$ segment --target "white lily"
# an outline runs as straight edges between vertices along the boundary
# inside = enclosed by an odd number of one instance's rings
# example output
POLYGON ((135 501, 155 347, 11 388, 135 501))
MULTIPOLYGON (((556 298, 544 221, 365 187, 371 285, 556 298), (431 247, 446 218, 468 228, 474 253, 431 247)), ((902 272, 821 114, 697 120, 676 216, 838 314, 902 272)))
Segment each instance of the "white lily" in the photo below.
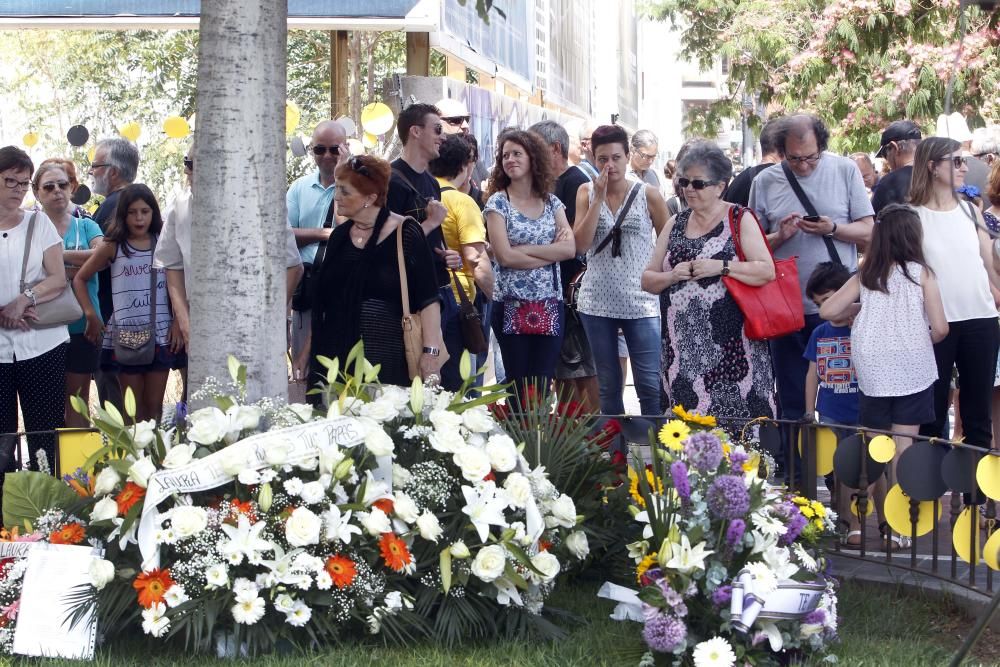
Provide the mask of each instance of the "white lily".
POLYGON ((479 535, 480 540, 485 543, 488 537, 490 525, 507 526, 503 513, 508 504, 507 500, 497 496, 495 483, 488 482, 476 488, 462 485, 461 489, 467 504, 462 508, 462 512, 468 515, 479 535))
POLYGON ((345 545, 350 543, 352 535, 359 535, 363 532, 360 527, 349 523, 352 513, 351 509, 342 513, 336 505, 332 505, 329 510, 322 515, 325 523, 325 536, 327 540, 343 542, 345 545))
POLYGON ((693 548, 687 535, 681 535, 681 544, 671 543, 671 554, 669 559, 665 564, 665 568, 677 570, 682 573, 687 573, 697 569, 705 570, 705 559, 714 551, 705 549, 707 542, 701 541, 693 548))
POLYGON ((274 550, 274 545, 270 542, 259 537, 266 526, 264 520, 251 525, 246 515, 240 514, 237 526, 224 524, 220 526, 230 540, 221 546, 221 551, 224 555, 236 558, 235 564, 239 564, 245 556, 250 561, 258 560, 261 553, 274 550))

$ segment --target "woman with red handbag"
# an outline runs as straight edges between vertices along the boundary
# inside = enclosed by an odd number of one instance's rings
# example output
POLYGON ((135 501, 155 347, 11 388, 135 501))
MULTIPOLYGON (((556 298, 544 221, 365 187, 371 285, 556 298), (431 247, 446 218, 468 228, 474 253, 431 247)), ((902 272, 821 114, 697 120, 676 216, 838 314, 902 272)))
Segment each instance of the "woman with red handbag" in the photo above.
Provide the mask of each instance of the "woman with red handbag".
POLYGON ((489 187, 490 195, 484 211, 489 239, 498 267, 495 280, 493 326, 503 357, 507 380, 514 383, 514 390, 521 396, 527 396, 529 384, 543 392, 547 389, 559 358, 563 331, 563 299, 558 262, 575 257, 575 242, 561 202, 550 191, 552 176, 546 147, 535 134, 513 129, 501 135, 489 187))
POLYGON ((774 384, 767 342, 748 339, 744 331, 744 314, 721 279, 726 276, 747 285, 761 286, 775 279, 775 266, 760 227, 750 210, 737 208, 720 198, 732 174, 732 163, 714 143, 696 142, 678 162, 678 184, 690 208, 672 218, 658 238, 653 257, 642 278, 643 289, 656 295, 667 290, 670 298, 662 314, 662 382, 670 405, 681 405, 686 409, 722 417, 750 418, 774 415, 774 384), (741 247, 743 259, 738 259, 737 244, 741 247))

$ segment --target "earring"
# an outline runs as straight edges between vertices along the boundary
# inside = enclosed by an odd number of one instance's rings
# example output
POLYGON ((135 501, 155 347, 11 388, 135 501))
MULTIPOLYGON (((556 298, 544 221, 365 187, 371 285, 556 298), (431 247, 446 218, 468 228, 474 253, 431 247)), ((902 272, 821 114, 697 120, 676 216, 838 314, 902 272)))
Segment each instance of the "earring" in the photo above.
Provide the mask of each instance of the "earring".
POLYGON ((368 208, 369 206, 368 202, 367 204, 366 202, 363 207, 364 208, 368 208))

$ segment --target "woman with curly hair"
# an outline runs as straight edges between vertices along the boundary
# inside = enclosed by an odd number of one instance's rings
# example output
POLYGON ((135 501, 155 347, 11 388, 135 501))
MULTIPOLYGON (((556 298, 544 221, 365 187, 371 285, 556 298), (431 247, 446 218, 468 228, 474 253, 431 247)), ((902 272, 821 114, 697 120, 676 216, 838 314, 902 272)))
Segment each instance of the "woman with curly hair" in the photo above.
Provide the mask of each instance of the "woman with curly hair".
POLYGON ((522 130, 508 130, 501 135, 489 186, 489 197, 484 212, 489 237, 498 267, 495 281, 493 326, 503 357, 507 380, 514 383, 515 392, 523 394, 530 383, 540 390, 546 389, 553 375, 561 347, 563 330, 563 300, 558 262, 575 256, 573 233, 567 221, 563 205, 550 191, 552 176, 546 147, 538 137, 522 130))

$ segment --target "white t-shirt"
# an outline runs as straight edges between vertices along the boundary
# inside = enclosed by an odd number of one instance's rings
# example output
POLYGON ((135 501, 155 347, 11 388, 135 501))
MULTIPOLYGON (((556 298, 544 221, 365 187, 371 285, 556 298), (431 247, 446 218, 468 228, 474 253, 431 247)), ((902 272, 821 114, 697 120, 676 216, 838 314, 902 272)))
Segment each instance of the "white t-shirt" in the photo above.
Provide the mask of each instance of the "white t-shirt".
MULTIPOLYGON (((42 329, 14 330, 0 328, 0 363, 11 363, 15 360, 31 359, 50 351, 70 339, 66 325, 42 329)), ((21 221, 15 228, 0 232, 0 307, 12 302, 20 292, 20 277, 29 222, 34 212, 24 210, 21 221)), ((52 222, 43 212, 38 211, 25 274, 26 283, 34 283, 47 277, 43 267, 43 252, 54 245, 62 247, 63 241, 52 222)))

